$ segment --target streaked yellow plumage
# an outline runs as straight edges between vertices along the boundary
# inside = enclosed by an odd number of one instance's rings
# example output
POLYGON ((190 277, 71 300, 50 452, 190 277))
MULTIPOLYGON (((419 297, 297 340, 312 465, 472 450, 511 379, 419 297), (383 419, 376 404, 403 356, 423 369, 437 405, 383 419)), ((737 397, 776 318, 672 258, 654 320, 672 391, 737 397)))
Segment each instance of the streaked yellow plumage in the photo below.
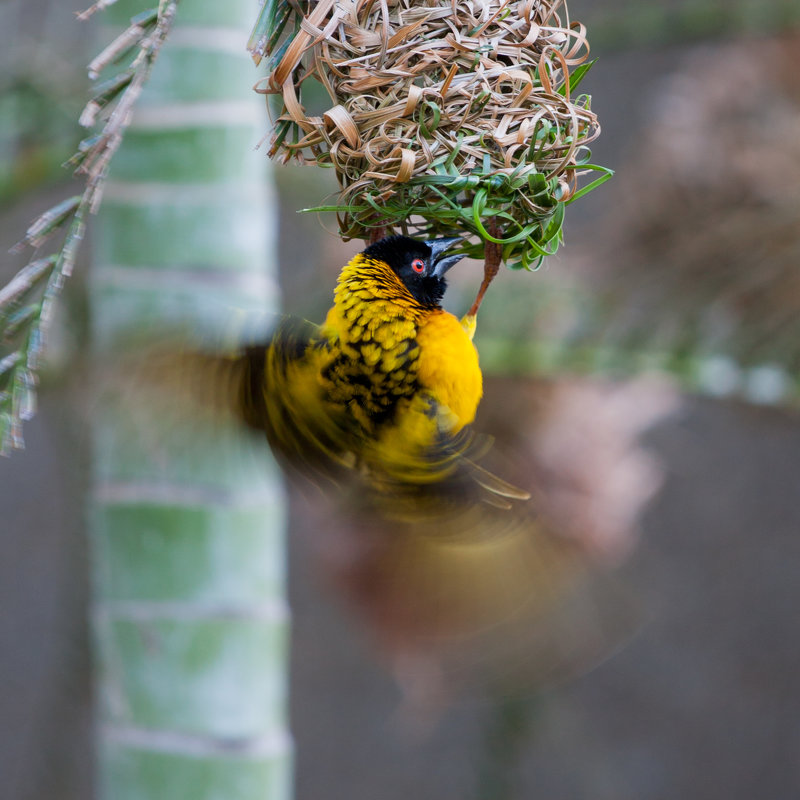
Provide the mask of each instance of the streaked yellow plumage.
POLYGON ((337 508, 343 509, 358 542, 346 592, 364 604, 388 649, 428 648, 430 638, 492 630, 514 619, 524 628, 555 600, 576 566, 575 546, 552 535, 533 508, 527 492, 510 485, 474 462, 485 451, 484 442, 468 432, 483 393, 478 354, 472 340, 475 318, 458 319, 441 308, 445 271, 461 257, 443 255, 454 240, 425 243, 393 236, 368 248, 343 267, 334 294, 334 303, 321 327, 287 317, 266 343, 251 346, 233 356, 184 353, 167 359, 160 372, 169 376, 167 383, 213 410, 231 410, 252 429, 267 436, 274 452, 287 464, 335 490, 329 494, 337 508))
MULTIPOLYGON (((334 295, 334 304, 319 330, 307 328, 304 341, 298 341, 295 322, 280 327, 265 351, 264 367, 257 351, 248 351, 253 362, 247 387, 258 392, 256 397, 243 396, 245 415, 251 425, 265 430, 276 449, 293 460, 316 462, 321 454, 335 462, 351 454, 377 472, 385 468, 394 475, 427 482, 426 465, 431 463, 431 449, 438 449, 473 420, 483 391, 477 352, 464 325, 438 305, 445 286, 441 276, 435 276, 433 256, 418 280, 401 275, 397 261, 393 266, 370 249, 352 259, 341 271, 334 295), (426 281, 430 282, 431 297, 426 294, 426 281)), ((396 247, 392 258, 424 260, 428 246, 400 238, 382 248, 396 247)))

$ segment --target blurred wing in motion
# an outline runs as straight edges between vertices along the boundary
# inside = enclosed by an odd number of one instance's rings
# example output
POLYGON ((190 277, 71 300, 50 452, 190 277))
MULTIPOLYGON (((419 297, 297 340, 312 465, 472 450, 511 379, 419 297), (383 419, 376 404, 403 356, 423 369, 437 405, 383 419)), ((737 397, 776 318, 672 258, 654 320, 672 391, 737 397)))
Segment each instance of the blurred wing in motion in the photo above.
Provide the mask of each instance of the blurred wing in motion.
POLYGON ((194 437, 190 430, 242 422, 267 439, 285 464, 323 489, 302 505, 305 531, 321 574, 367 628, 411 698, 446 694, 461 681, 511 679, 519 684, 558 679, 585 670, 613 651, 638 625, 632 602, 604 574, 603 562, 617 562, 632 546, 638 513, 660 484, 658 468, 637 445, 640 432, 674 410, 675 394, 665 385, 644 381, 617 385, 574 380, 518 382, 511 388, 496 382, 502 408, 487 400, 484 423, 499 436, 502 446, 491 447, 487 438, 465 432, 446 436, 436 421, 440 411, 430 398, 420 397, 420 416, 406 423, 435 433, 426 447, 400 448, 392 435, 373 440, 321 397, 303 367, 316 354, 316 327, 286 319, 268 345, 251 346, 229 356, 165 348, 145 359, 135 384, 157 398, 159 427, 179 418, 188 447, 194 437))
POLYGON ((483 422, 498 434, 498 446, 481 454, 481 460, 511 476, 515 484, 529 488, 534 499, 526 500, 515 487, 504 496, 493 475, 463 455, 452 478, 416 488, 407 515, 392 516, 358 498, 348 497, 346 519, 305 505, 307 535, 323 572, 372 633, 416 709, 443 700, 463 684, 499 685, 510 691, 565 679, 592 667, 618 649, 644 621, 639 607, 612 570, 634 546, 638 516, 660 485, 661 472, 639 443, 641 433, 675 411, 678 397, 668 384, 650 379, 618 384, 563 379, 546 381, 492 381, 483 422), (484 494, 473 485, 487 477, 493 491, 484 494))

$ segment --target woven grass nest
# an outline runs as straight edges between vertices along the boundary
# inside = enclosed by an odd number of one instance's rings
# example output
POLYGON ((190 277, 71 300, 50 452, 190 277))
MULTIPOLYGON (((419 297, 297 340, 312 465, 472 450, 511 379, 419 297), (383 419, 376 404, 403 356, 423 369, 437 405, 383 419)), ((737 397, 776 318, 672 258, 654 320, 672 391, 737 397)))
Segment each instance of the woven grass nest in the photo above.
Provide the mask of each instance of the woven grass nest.
POLYGON ((271 143, 270 156, 335 168, 341 190, 336 204, 322 208, 336 211, 343 237, 371 239, 389 230, 427 237, 459 231, 470 234, 463 248, 472 255, 481 255, 487 242, 495 242, 509 266, 531 268, 559 245, 565 205, 609 176, 611 172, 589 163, 588 145, 601 131, 587 95, 575 96, 576 85, 590 67, 585 27, 570 20, 564 0, 428 0, 267 0, 250 44, 256 62, 267 55, 269 74, 256 85, 256 92, 278 96, 279 113, 271 143), (327 91, 331 106, 321 115, 308 114, 302 102, 308 81, 318 81, 327 91), (581 176, 599 170, 600 177, 581 188, 581 176))

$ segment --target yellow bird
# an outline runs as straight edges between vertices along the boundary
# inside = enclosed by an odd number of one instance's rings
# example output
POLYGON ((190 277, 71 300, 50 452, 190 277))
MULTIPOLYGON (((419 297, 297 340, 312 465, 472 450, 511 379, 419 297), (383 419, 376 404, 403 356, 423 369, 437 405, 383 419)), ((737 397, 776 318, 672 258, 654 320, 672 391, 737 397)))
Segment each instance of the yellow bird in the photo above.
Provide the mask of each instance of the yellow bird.
MULTIPOLYGON (((469 432, 484 390, 477 352, 473 344, 474 318, 461 321, 441 307, 448 271, 464 256, 450 253, 459 238, 424 241, 393 235, 367 247, 342 268, 334 294, 334 303, 321 327, 289 317, 279 324, 268 342, 250 346, 230 356, 183 355, 180 365, 190 377, 190 393, 217 392, 214 400, 267 438, 275 454, 287 465, 330 486, 334 504, 346 512, 348 544, 340 550, 354 555, 347 565, 339 558, 334 569, 340 589, 358 606, 389 653, 435 652, 443 641, 475 641, 475 633, 489 631, 493 649, 512 638, 517 642, 533 618, 542 619, 579 565, 575 544, 552 534, 538 517, 529 493, 502 480, 476 463, 488 453, 488 441, 469 432), (505 625, 512 637, 496 632, 505 625)), ((331 541, 338 523, 320 498, 319 538, 331 541)), ((175 374, 167 364, 169 383, 174 384, 175 374)))
POLYGON ((278 328, 268 345, 248 348, 233 365, 243 368, 240 398, 241 414, 251 427, 265 431, 274 449, 286 459, 308 465, 354 463, 378 473, 392 474, 416 482, 436 479, 448 443, 473 419, 483 391, 477 352, 465 327, 440 305, 446 288, 446 272, 463 257, 446 253, 459 240, 454 238, 423 242, 395 235, 371 245, 342 268, 334 296, 334 304, 320 328, 288 319, 278 328))

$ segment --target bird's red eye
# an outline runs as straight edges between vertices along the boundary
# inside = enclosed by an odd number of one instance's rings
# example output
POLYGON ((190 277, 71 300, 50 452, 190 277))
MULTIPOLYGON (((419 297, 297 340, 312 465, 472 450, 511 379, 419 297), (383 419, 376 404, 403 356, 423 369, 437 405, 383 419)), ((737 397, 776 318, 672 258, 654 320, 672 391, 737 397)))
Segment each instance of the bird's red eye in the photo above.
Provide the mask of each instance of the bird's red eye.
POLYGON ((413 260, 411 265, 413 270, 418 273, 423 273, 425 269, 425 262, 421 259, 417 258, 413 260))

